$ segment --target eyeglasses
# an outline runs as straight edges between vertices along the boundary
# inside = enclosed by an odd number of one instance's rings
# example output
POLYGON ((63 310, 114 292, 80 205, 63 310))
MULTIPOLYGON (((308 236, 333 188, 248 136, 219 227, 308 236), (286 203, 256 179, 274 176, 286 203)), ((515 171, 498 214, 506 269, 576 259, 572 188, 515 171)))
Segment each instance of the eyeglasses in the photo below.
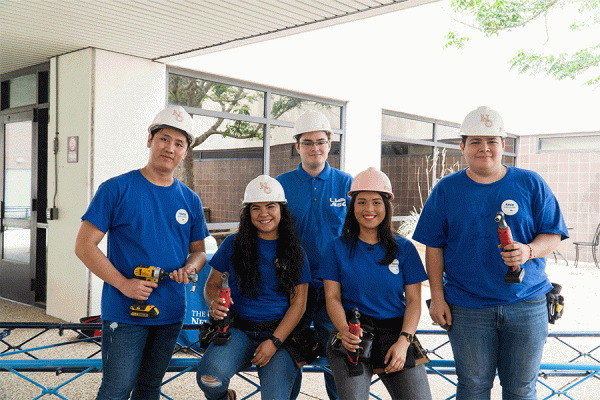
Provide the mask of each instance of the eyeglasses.
POLYGON ((301 141, 300 144, 305 147, 307 148, 311 148, 315 145, 318 147, 323 147, 325 146, 330 142, 325 140, 321 140, 316 142, 310 141, 301 141))

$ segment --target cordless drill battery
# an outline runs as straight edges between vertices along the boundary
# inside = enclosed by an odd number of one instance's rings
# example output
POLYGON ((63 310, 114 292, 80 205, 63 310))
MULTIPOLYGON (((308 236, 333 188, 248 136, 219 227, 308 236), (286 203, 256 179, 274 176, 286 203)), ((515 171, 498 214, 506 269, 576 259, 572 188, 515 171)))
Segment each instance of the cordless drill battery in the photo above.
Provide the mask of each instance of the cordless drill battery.
MULTIPOLYGON (((134 269, 134 275, 137 279, 149 281, 157 283, 168 275, 162 268, 151 266, 146 266, 140 265, 134 269)), ((147 304, 140 300, 135 300, 134 304, 130 308, 130 316, 133 317, 146 318, 153 319, 158 317, 160 311, 153 305, 147 304)))

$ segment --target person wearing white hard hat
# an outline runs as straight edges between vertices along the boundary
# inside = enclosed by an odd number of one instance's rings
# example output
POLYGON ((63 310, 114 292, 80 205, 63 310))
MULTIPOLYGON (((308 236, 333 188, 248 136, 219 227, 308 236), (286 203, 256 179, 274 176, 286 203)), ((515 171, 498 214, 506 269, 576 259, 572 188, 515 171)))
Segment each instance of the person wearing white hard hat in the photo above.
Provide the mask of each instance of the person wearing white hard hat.
MULTIPOLYGON (((331 167, 327 161, 331 146, 331 137, 332 131, 330 123, 326 116, 317 111, 309 110, 302 114, 295 122, 295 147, 300 156, 301 162, 296 169, 278 176, 277 179, 282 185, 289 201, 288 205, 294 217, 296 229, 308 257, 313 277, 318 268, 328 242, 340 235, 349 200, 347 196, 353 178, 347 173, 331 167)), ((333 326, 327 313, 322 282, 313 278, 309 290, 306 316, 312 321, 324 348, 333 326)), ((326 390, 329 398, 333 400, 338 398, 333 377, 327 371, 324 375, 326 390)), ((298 380, 292 400, 296 398, 301 386, 301 380, 298 380)))
POLYGON ((420 346, 415 336, 421 313, 421 282, 428 279, 419 255, 415 247, 409 240, 394 233, 391 225, 393 193, 389 177, 372 167, 356 175, 350 189, 351 200, 341 236, 330 242, 317 277, 324 281, 327 309, 335 327, 328 342, 327 354, 340 399, 369 399, 372 374, 377 373, 393 399, 432 399, 424 363, 428 360, 417 352, 420 346), (348 354, 369 348, 372 354, 359 353, 356 365, 347 365, 348 354), (357 333, 351 333, 349 324, 353 322, 355 308, 359 314, 360 328, 357 333))
POLYGON ((185 315, 185 286, 180 283, 189 283, 188 274, 200 271, 206 263, 204 239, 209 236, 200 197, 173 176, 173 172, 187 153, 193 132, 192 117, 181 106, 168 106, 157 114, 149 128, 146 144, 150 151, 147 166, 110 179, 100 185, 85 214, 76 239, 75 253, 90 271, 104 281, 101 304, 102 312, 102 353, 103 375, 97 399, 159 399, 161 383, 172 355, 185 315), (136 278, 133 271, 139 266, 150 266, 161 269, 169 275, 157 283, 136 278), (131 309, 135 301, 142 301, 155 307, 156 313, 139 314, 131 309), (97 246, 107 234, 107 257, 97 246))
POLYGON ((506 135, 503 120, 496 111, 487 107, 480 107, 466 115, 460 129, 462 140, 460 147, 469 167, 441 179, 433 189, 420 216, 413 238, 426 245, 426 261, 432 297, 430 312, 432 319, 447 330, 453 351, 458 379, 457 399, 489 399, 496 371, 500 379, 503 399, 536 399, 536 384, 549 321, 546 296, 553 288, 545 273, 545 257, 569 236, 558 202, 546 182, 537 173, 501 164, 506 135), (515 243, 501 246, 498 231, 505 231, 496 218, 501 211, 515 243))
POLYGON ((231 336, 226 344, 212 342, 205 351, 197 370, 197 381, 207 400, 236 399, 236 393, 228 387, 231 379, 236 373, 253 365, 257 367, 261 388, 261 399, 289 399, 295 382, 300 373, 285 345, 286 341, 297 326, 305 310, 308 287, 311 277, 307 258, 295 233, 292 215, 286 205, 287 201, 282 187, 276 180, 266 175, 261 175, 250 182, 245 190, 238 232, 227 237, 209 262, 212 269, 205 285, 204 295, 212 318, 222 320, 229 312, 233 320, 229 329, 231 336), (231 307, 227 309, 219 295, 222 284, 222 277, 225 272, 229 273, 228 283, 231 290, 231 307))

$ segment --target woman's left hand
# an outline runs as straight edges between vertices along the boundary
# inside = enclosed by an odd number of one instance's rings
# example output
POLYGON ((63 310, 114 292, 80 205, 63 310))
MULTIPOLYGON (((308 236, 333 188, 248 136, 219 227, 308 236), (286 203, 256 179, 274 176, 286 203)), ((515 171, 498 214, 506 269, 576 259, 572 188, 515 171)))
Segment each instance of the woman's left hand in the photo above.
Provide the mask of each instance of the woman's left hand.
POLYGON ((406 360, 406 355, 409 344, 407 340, 406 341, 404 337, 400 337, 400 340, 392 345, 385 356, 384 363, 388 365, 386 367, 384 370, 385 373, 391 373, 399 371, 403 368, 406 360))
POLYGON ((258 346, 255 351, 254 357, 251 361, 254 366, 259 367, 263 367, 271 360, 272 356, 276 353, 277 349, 271 340, 267 339, 258 346))

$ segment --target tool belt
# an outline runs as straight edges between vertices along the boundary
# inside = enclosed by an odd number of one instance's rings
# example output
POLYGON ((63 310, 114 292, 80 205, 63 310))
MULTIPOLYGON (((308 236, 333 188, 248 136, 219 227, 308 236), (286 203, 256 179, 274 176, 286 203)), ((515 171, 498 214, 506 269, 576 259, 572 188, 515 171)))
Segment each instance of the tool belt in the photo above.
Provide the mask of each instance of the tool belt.
MULTIPOLYGON (((282 347, 289 353, 297 368, 299 368, 310 363, 323 353, 323 348, 318 339, 318 336, 315 330, 310 328, 310 321, 304 316, 295 328, 286 339, 283 343, 282 347)), ((232 314, 231 326, 243 331, 250 332, 268 332, 273 333, 277 328, 282 320, 264 321, 254 321, 244 320, 232 314)), ((209 321, 204 323, 200 330, 200 340, 202 348, 207 348, 210 343, 218 331, 214 319, 209 316, 209 321)))
POLYGON ((560 319, 562 317, 564 309, 564 297, 560 293, 562 289, 561 285, 552 282, 553 288, 551 291, 546 294, 547 301, 548 315, 549 323, 554 324, 556 320, 560 319))
MULTIPOLYGON (((360 318, 361 326, 363 330, 363 336, 359 348, 359 359, 372 367, 374 373, 383 373, 386 366, 384 359, 391 346, 397 342, 402 330, 403 321, 403 317, 399 317, 390 319, 378 319, 362 314, 360 318)), ((406 358, 403 369, 408 369, 426 363, 430 361, 415 334, 413 342, 407 348, 406 358)), ((347 354, 346 350, 341 344, 341 339, 332 345, 337 350, 342 353, 347 354)), ((346 311, 346 316, 347 320, 351 318, 350 311, 346 311)))

